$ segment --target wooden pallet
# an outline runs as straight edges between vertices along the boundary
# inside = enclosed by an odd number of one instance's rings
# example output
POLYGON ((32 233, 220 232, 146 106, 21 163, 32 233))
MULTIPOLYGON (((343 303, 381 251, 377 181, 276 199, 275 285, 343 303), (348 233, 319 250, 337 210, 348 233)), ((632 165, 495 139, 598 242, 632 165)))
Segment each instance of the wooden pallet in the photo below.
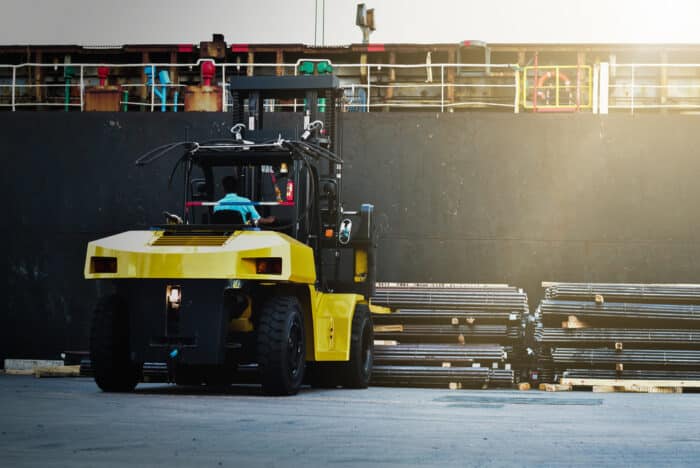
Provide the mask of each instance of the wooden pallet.
POLYGON ((75 365, 73 366, 64 366, 42 367, 38 367, 34 369, 34 375, 36 378, 57 377, 80 377, 80 365, 75 365))
POLYGON ((668 380, 599 379, 587 378, 562 378, 559 384, 574 387, 589 387, 594 392, 604 393, 613 392, 642 393, 682 393, 684 388, 700 388, 700 381, 668 380))

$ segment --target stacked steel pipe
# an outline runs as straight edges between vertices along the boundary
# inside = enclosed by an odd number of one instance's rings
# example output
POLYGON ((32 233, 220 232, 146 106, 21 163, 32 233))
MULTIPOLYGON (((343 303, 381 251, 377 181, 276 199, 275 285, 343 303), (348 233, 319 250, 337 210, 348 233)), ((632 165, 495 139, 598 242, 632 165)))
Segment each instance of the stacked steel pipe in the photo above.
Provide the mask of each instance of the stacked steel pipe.
POLYGON ((540 377, 544 381, 554 381, 561 377, 600 379, 700 380, 700 285, 676 285, 549 283, 544 283, 545 295, 535 314, 534 340, 536 347, 540 377))
POLYGON ((375 358, 371 383, 379 385, 434 386, 454 385, 459 388, 470 387, 496 387, 511 386, 519 377, 513 370, 523 368, 520 361, 524 348, 523 339, 523 321, 528 313, 527 296, 522 290, 505 285, 419 284, 378 283, 372 304, 390 308, 394 311, 391 315, 375 314, 375 358))

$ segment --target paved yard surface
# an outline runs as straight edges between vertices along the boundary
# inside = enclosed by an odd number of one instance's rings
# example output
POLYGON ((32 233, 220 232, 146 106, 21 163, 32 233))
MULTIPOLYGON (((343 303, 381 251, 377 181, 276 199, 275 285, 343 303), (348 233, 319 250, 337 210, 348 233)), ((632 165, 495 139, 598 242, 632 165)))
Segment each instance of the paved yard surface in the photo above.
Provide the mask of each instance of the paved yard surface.
POLYGON ((256 387, 233 387, 224 393, 156 384, 140 385, 134 394, 104 394, 88 379, 36 379, 29 377, 0 375, 0 466, 28 466, 203 467, 292 466, 502 466, 525 465, 564 466, 639 466, 700 465, 700 394, 596 394, 584 392, 546 393, 541 392, 440 390, 373 388, 363 391, 337 390, 305 390, 295 397, 281 398, 262 397, 256 387))

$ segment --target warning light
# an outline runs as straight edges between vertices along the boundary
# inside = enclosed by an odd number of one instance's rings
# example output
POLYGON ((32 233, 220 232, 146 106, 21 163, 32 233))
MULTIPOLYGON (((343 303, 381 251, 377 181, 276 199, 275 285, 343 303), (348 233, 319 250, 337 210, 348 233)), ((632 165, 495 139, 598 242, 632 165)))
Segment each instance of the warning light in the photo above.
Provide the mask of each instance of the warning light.
POLYGON ((271 274, 278 275, 282 273, 282 262, 281 258, 257 258, 256 261, 256 274, 271 274))
POLYGON ((334 234, 334 233, 333 229, 326 229, 325 232, 325 237, 328 238, 332 238, 334 234))
POLYGON ((286 190, 286 201, 289 202, 293 202, 294 200, 294 182, 293 180, 289 180, 287 181, 286 190))

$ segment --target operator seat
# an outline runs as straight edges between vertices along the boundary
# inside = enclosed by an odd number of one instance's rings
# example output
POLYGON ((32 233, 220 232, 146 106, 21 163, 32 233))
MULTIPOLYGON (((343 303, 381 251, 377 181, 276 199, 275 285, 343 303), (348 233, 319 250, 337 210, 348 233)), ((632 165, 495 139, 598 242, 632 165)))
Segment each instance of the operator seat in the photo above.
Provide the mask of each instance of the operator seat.
POLYGON ((212 224, 220 224, 241 225, 246 224, 242 214, 236 210, 220 210, 212 213, 211 220, 212 224))

